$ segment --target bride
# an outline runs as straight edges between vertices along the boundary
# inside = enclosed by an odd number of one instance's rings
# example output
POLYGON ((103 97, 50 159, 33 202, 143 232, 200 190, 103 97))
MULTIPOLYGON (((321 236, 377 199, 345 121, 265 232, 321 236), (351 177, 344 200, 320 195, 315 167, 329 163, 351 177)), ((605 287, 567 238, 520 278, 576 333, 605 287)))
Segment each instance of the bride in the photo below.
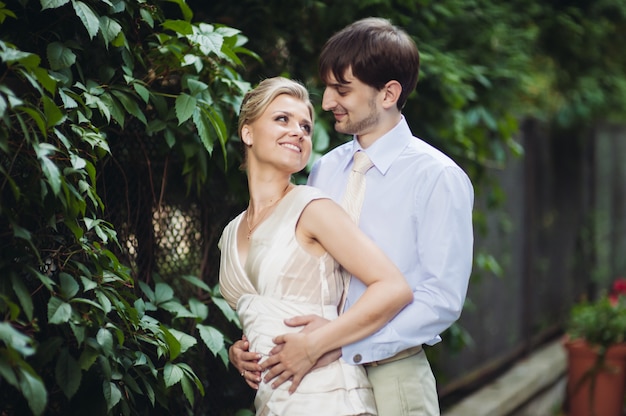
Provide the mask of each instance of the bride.
MULTIPOLYGON (((296 186, 291 181, 291 175, 302 170, 308 162, 312 145, 313 110, 306 88, 297 82, 281 77, 265 79, 244 97, 239 118, 239 135, 245 146, 245 159, 250 199, 248 208, 226 225, 219 243, 221 254, 219 279, 221 293, 238 314, 251 350, 267 356, 275 345, 275 337, 284 334, 302 355, 300 362, 310 370, 325 353, 366 337, 379 329, 413 299, 412 292, 398 269, 358 228, 342 208, 317 189, 304 185, 296 186), (342 315, 337 313, 344 290, 341 266, 368 286, 363 296, 342 315), (282 322, 288 317, 317 313, 332 322, 307 333, 287 326, 282 322)), ((260 382, 255 398, 256 416, 281 415, 317 416, 321 413, 332 415, 376 415, 376 408, 372 391, 364 369, 346 362, 341 357, 330 364, 313 369, 301 380, 295 392, 290 391, 289 382, 274 388, 268 383, 260 382)))

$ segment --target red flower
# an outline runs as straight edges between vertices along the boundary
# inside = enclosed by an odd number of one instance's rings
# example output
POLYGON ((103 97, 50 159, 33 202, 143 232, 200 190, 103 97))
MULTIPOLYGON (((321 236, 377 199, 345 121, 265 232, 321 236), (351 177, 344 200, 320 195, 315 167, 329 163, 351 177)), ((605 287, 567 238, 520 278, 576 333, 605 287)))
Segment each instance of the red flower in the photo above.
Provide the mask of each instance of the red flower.
POLYGON ((611 293, 614 295, 618 296, 623 294, 626 295, 626 278, 622 277, 620 277, 615 280, 613 284, 611 293))

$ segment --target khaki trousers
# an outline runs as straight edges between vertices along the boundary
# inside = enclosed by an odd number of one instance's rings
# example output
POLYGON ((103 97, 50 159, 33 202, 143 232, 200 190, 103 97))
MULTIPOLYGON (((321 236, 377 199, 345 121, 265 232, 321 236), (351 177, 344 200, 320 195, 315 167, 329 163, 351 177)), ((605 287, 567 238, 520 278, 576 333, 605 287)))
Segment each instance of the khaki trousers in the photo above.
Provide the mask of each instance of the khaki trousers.
POLYGON ((418 354, 378 366, 365 366, 368 376, 373 388, 379 416, 439 416, 440 413, 435 379, 425 353, 423 351, 418 354))

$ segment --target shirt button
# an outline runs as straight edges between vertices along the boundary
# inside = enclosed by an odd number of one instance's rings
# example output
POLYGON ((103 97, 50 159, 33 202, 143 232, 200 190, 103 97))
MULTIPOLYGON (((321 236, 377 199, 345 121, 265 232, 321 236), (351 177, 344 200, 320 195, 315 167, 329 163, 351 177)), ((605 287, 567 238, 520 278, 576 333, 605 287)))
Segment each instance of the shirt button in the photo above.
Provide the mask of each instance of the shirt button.
POLYGON ((357 354, 353 357, 353 361, 356 363, 360 363, 362 359, 362 358, 361 354, 357 354))

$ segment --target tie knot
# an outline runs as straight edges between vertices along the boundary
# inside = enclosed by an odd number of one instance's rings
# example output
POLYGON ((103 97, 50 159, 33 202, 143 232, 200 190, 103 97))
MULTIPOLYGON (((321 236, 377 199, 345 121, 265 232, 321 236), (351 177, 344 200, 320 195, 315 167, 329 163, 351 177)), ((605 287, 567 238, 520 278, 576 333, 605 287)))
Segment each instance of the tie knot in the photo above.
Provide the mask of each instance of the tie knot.
POLYGON ((352 170, 359 173, 364 174, 374 165, 365 152, 361 151, 357 151, 353 156, 354 160, 352 170))

